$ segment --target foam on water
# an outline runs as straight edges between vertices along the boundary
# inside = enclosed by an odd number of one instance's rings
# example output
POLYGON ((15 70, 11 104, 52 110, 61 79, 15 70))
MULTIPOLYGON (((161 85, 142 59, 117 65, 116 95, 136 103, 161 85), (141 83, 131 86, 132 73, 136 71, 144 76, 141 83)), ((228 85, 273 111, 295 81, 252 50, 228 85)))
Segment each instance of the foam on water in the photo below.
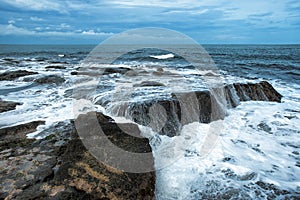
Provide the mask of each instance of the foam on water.
POLYGON ((158 59, 167 59, 175 57, 174 56, 174 54, 167 54, 163 55, 153 56, 154 55, 150 56, 150 57, 158 59))
MULTIPOLYGON (((183 127, 181 135, 171 139, 167 137, 160 137, 159 145, 155 144, 158 142, 151 143, 154 150, 155 162, 156 166, 161 166, 162 163, 170 163, 157 172, 156 193, 156 199, 182 199, 223 198, 228 194, 232 198, 248 198, 263 199, 272 194, 272 190, 263 190, 256 184, 260 181, 274 185, 282 190, 294 191, 299 191, 300 179, 299 157, 300 131, 300 102, 292 101, 287 97, 283 99, 283 103, 263 102, 243 102, 237 108, 229 110, 229 114, 222 123, 223 127, 219 129, 219 136, 212 151, 207 156, 201 157, 201 149, 204 139, 209 132, 209 126, 212 126, 215 122, 208 124, 193 123, 183 127), (169 162, 170 156, 179 158, 173 162, 169 162), (165 148, 164 153, 158 150, 165 148)), ((294 94, 295 90, 290 93, 294 94)))

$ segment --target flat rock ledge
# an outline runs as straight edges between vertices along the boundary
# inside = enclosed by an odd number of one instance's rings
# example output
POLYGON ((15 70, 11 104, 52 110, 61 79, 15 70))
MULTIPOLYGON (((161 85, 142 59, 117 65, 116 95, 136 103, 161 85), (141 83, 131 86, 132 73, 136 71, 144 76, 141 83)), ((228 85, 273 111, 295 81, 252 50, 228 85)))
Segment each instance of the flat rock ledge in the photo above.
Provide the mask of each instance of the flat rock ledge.
MULTIPOLYGON (((44 131, 51 135, 39 140, 25 138, 27 133, 35 131, 37 126, 45 122, 40 121, 36 121, 8 128, 0 129, 0 141, 2 141, 0 148, 0 199, 104 199, 154 199, 155 181, 155 171, 143 173, 131 173, 125 172, 107 165, 99 161, 90 154, 85 147, 78 135, 73 121, 67 122, 60 122, 44 131)), ((101 113, 96 113, 96 118, 101 125, 102 129, 113 143, 129 151, 137 152, 142 151, 152 151, 147 138, 130 139, 111 118, 106 116, 101 113)), ((139 128, 133 124, 128 124, 124 126, 135 126, 134 131, 139 128)), ((89 112, 87 116, 92 115, 89 112)), ((85 114, 79 117, 85 117, 85 114)))

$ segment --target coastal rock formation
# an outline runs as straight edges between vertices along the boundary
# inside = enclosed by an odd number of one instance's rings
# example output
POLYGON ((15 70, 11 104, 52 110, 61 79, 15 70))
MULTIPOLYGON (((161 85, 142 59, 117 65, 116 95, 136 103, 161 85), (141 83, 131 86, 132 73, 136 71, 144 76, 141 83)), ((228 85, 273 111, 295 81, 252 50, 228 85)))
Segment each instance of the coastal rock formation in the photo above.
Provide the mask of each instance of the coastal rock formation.
POLYGON ((5 72, 1 74, 0 75, 0 81, 10 81, 20 77, 36 74, 37 74, 39 73, 30 71, 22 70, 16 70, 18 71, 13 71, 5 72))
POLYGON ((0 98, 0 113, 5 112, 12 110, 14 110, 15 109, 17 105, 22 105, 21 103, 10 101, 5 101, 0 98))
POLYGON ((257 101, 271 101, 280 102, 282 97, 268 82, 263 81, 258 83, 249 83, 245 84, 237 83, 231 85, 227 85, 223 88, 216 88, 209 91, 200 91, 181 93, 173 93, 171 98, 150 100, 139 102, 132 102, 127 105, 120 105, 120 108, 114 109, 118 111, 115 115, 129 117, 134 121, 142 125, 151 127, 155 131, 163 135, 174 136, 179 134, 182 126, 189 123, 197 121, 203 123, 209 123, 216 120, 223 119, 226 115, 226 108, 233 108, 239 105, 241 101, 248 101, 252 100, 257 101))
MULTIPOLYGON (((107 165, 94 158, 86 148, 79 137, 73 122, 61 122, 40 134, 48 132, 48 136, 41 140, 27 139, 24 134, 29 131, 23 131, 22 127, 2 130, 0 136, 1 141, 6 141, 9 133, 13 132, 21 137, 11 137, 11 145, 3 145, 0 154, 0 199, 153 199, 154 195, 155 179, 155 172, 141 173, 131 173, 125 172, 107 165)), ((148 140, 144 138, 132 139, 128 138, 115 122, 110 118, 100 113, 96 113, 96 118, 109 139, 115 144, 129 151, 151 151, 148 140)), ((84 115, 80 115, 80 118, 88 117, 91 113, 84 115)), ((135 126, 135 130, 139 132, 137 126, 130 124, 124 126, 135 126)))
POLYGON ((35 82, 41 84, 47 84, 52 83, 58 85, 59 85, 65 82, 65 79, 59 76, 55 75, 49 75, 47 76, 35 79, 35 82))
POLYGON ((225 86, 225 93, 227 102, 229 107, 235 107, 239 105, 240 101, 251 101, 249 100, 258 101, 268 101, 281 102, 282 95, 277 92, 273 87, 271 84, 266 81, 262 81, 258 83, 237 83, 225 86))

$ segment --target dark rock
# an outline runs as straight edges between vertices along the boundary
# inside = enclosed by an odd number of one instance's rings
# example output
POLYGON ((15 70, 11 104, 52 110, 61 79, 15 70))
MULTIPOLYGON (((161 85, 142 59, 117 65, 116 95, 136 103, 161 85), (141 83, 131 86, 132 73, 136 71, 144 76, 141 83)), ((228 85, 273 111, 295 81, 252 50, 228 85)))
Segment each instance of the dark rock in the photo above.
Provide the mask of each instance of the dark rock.
POLYGON ((130 70, 129 68, 121 67, 117 68, 105 68, 103 74, 106 75, 115 73, 124 74, 130 70))
MULTIPOLYGON (((62 122, 57 124, 45 131, 53 134, 41 140, 28 139, 24 136, 22 141, 17 137, 10 137, 17 144, 13 147, 6 146, 0 152, 0 156, 1 160, 0 165, 0 199, 106 199, 154 199, 155 176, 155 172, 135 173, 129 173, 112 167, 96 159, 86 148, 81 141, 73 123, 64 123, 62 122), (27 144, 20 146, 20 142, 27 144)), ((139 130, 137 126, 133 124, 126 124, 123 126, 114 122, 111 118, 99 113, 79 115, 79 119, 87 119, 88 124, 91 116, 96 116, 96 119, 107 136, 114 144, 131 152, 152 152, 147 139, 143 138, 136 138, 126 134, 121 130, 132 130, 134 134, 139 135, 139 130)), ((9 131, 6 131, 0 136, 2 141, 8 138, 9 131)), ((15 136, 22 133, 23 137, 25 132, 21 131, 15 136)), ((20 130, 16 128, 13 132, 17 132, 20 130)), ((87 132, 91 129, 85 129, 87 132)), ((152 156, 152 165, 154 165, 152 156)))
POLYGON ((135 84, 132 86, 137 87, 150 87, 148 86, 153 87, 157 87, 161 86, 165 87, 165 85, 161 83, 154 81, 144 81, 138 84, 135 84))
POLYGON ((1 128, 0 131, 0 139, 1 137, 0 146, 0 151, 6 145, 10 145, 16 140, 22 140, 26 139, 26 135, 35 131, 36 131, 36 128, 40 125, 45 124, 45 122, 43 121, 33 121, 31 122, 14 126, 10 127, 1 128))
POLYGON ((35 79, 35 82, 41 84, 50 84, 48 83, 52 84, 51 83, 58 85, 59 85, 65 82, 65 79, 59 76, 55 75, 49 75, 47 76, 35 79))
POLYGON ((37 72, 33 72, 24 70, 19 70, 15 71, 5 72, 1 74, 0 75, 0 81, 6 80, 8 81, 13 80, 20 77, 36 74, 38 74, 37 72))
POLYGON ((262 130, 268 133, 272 134, 272 130, 271 127, 269 127, 266 123, 262 122, 257 125, 258 129, 262 130))
POLYGON ((138 102, 130 103, 128 108, 128 112, 132 120, 142 125, 151 127, 154 131, 158 132, 163 135, 173 136, 178 135, 180 131, 182 126, 194 122, 208 123, 225 117, 225 112, 223 108, 217 102, 214 96, 210 92, 206 91, 196 91, 198 92, 177 93, 173 93, 170 99, 146 101, 142 102, 138 102))
POLYGON ((78 75, 78 72, 77 71, 73 71, 72 70, 71 75, 78 75))
POLYGON ((5 112, 12 110, 14 110, 15 109, 17 105, 22 105, 22 103, 15 102, 11 101, 5 101, 1 99, 0 100, 0 113, 5 112))
MULTIPOLYGON (((163 135, 174 136, 179 134, 182 126, 193 122, 209 123, 224 118, 226 114, 226 101, 227 103, 227 107, 231 108, 239 105, 241 101, 255 100, 258 101, 273 101, 280 102, 282 96, 267 82, 263 81, 255 84, 238 84, 228 85, 223 88, 214 88, 209 91, 200 91, 181 93, 175 93, 171 94, 172 98, 166 99, 157 99, 138 102, 132 102, 127 105, 119 105, 117 116, 124 116, 128 115, 135 122, 145 126, 151 127, 156 132, 158 132, 163 135)), ((145 83, 146 86, 151 84, 145 83)))
POLYGON ((258 83, 246 83, 248 84, 237 83, 230 85, 225 86, 225 91, 226 99, 228 103, 229 107, 235 107, 239 105, 240 101, 251 101, 249 100, 258 101, 268 101, 281 102, 282 95, 277 92, 272 86, 271 84, 265 81, 262 81, 258 83))
POLYGON ((64 66, 58 65, 54 65, 56 66, 47 66, 44 68, 49 69, 66 69, 66 67, 64 66))

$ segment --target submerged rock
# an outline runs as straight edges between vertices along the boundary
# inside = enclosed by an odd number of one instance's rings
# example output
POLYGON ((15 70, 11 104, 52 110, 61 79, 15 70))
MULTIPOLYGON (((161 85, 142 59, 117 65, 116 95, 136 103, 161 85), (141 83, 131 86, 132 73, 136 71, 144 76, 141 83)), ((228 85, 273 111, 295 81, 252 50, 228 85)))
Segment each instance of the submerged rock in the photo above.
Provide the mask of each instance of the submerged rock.
POLYGON ((55 83, 53 84, 59 85, 65 82, 65 79, 59 76, 55 75, 49 75, 47 76, 35 79, 34 81, 37 83, 44 84, 55 83))
MULTIPOLYGON (((153 199, 155 186, 155 172, 139 173, 130 173, 114 168, 99 161, 86 149, 78 135, 73 122, 68 123, 57 124, 47 131, 52 134, 41 140, 37 140, 24 138, 10 137, 16 144, 13 146, 5 146, 0 152, 0 157, 2 161, 0 163, 0 199, 106 199, 153 199), (62 125, 63 129, 58 128, 62 125)), ((123 132, 129 125, 131 130, 135 130, 136 134, 140 134, 137 126, 133 124, 127 124, 123 127, 117 124, 110 118, 100 113, 95 113, 96 118, 109 139, 115 144, 127 151, 138 152, 151 151, 147 138, 132 138, 123 132)), ((6 131, 0 135, 1 141, 8 137, 9 131, 6 131)), ((93 114, 89 113, 85 115, 80 115, 80 118, 87 118, 93 114)), ((16 135, 20 134, 21 129, 15 129, 16 135)))
POLYGON ((22 103, 10 101, 5 101, 0 98, 0 113, 5 112, 16 109, 17 104, 18 105, 22 105, 22 103))
POLYGON ((22 70, 16 70, 18 71, 13 71, 5 72, 1 74, 0 75, 0 81, 10 81, 20 77, 36 74, 37 74, 39 73, 30 71, 22 70))

